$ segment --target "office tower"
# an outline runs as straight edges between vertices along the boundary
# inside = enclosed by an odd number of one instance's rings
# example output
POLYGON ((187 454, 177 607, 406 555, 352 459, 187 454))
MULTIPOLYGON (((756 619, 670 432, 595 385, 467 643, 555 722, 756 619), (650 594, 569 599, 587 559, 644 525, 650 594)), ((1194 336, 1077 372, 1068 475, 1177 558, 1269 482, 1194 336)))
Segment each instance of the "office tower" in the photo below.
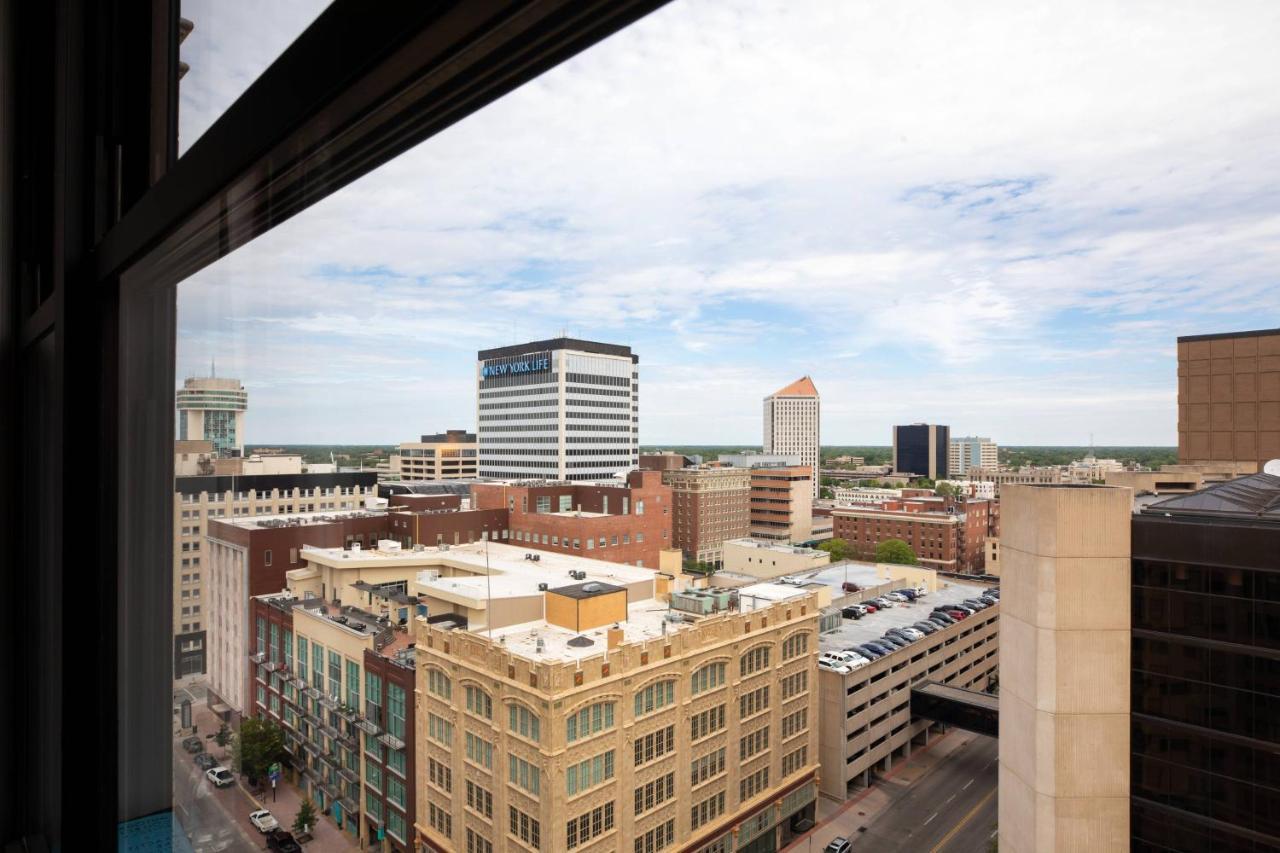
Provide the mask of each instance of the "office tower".
MULTIPOLYGON (((1229 851, 1280 850, 1280 712, 1280 476, 1259 473, 1148 505, 1132 518, 1132 676, 1124 685, 1132 694, 1132 849, 1180 851, 1217 850, 1229 851)), ((1089 590, 1089 601, 1107 609, 1111 591, 1089 590)))
POLYGON ((422 435, 419 442, 403 442, 398 447, 398 452, 391 454, 389 462, 390 472, 408 480, 437 480, 473 478, 477 476, 477 439, 476 434, 461 430, 449 430, 444 433, 422 435))
POLYGON ((955 478, 966 477, 971 469, 975 468, 994 470, 998 468, 998 449, 996 443, 985 437, 960 437, 951 439, 948 460, 948 476, 955 478))
MULTIPOLYGON (((1120 851, 1129 849, 1130 654, 1129 579, 1131 492, 1123 488, 1058 485, 1010 485, 1005 487, 1004 529, 1000 545, 1002 609, 1000 632, 999 845, 1000 853, 1052 853, 1056 851, 1120 851)), ((1170 692, 1165 701, 1182 702, 1170 692)))
POLYGON ((811 491, 815 499, 819 493, 819 473, 821 460, 820 443, 820 398, 813 381, 806 375, 765 398, 763 402, 763 453, 768 454, 799 454, 801 464, 809 466, 812 472, 811 491))
POLYGON ((750 527, 751 472, 746 469, 726 467, 664 469, 661 480, 672 490, 672 543, 681 549, 686 559, 709 564, 719 563, 723 558, 723 545, 725 541, 748 536, 750 527))
POLYGON ((1209 465, 1223 473, 1242 474, 1257 472, 1266 460, 1280 456, 1280 329, 1178 337, 1177 342, 1178 364, 1178 459, 1182 464, 1209 465))
POLYGON ((247 392, 238 379, 210 377, 188 377, 176 396, 178 414, 178 439, 182 441, 206 440, 212 442, 215 456, 243 455, 244 439, 244 420, 247 407, 247 392))
POLYGON ((893 437, 893 467, 895 472, 910 473, 934 480, 946 477, 948 470, 948 458, 950 450, 949 426, 918 423, 916 424, 895 426, 893 437))
POLYGON ((750 468, 750 537, 776 542, 801 544, 812 537, 812 469, 806 465, 796 466, 763 466, 750 468))
POLYGON ((638 466, 638 358, 628 346, 560 338, 479 351, 476 371, 478 460, 479 476, 507 480, 539 479, 592 481, 609 479, 638 466))

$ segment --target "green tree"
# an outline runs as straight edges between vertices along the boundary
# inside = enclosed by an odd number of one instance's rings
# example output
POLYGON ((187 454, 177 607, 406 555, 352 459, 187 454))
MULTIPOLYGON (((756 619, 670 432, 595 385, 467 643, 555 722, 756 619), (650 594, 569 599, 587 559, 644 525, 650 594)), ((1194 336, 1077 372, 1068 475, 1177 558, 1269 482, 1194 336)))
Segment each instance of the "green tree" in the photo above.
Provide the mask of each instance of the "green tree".
POLYGON ((820 499, 834 499, 834 491, 832 488, 825 486, 821 486, 819 495, 820 499))
POLYGON ((916 555, 907 543, 900 539, 889 539, 881 542, 877 545, 875 555, 876 562, 893 564, 916 565, 918 561, 916 555))
POLYGON ((223 750, 224 756, 227 746, 231 743, 233 735, 232 732, 225 722, 222 722, 218 731, 214 737, 214 742, 223 750))
POLYGON ((251 780, 256 780, 266 775, 271 764, 281 760, 285 755, 284 735, 281 728, 265 720, 249 717, 242 722, 239 734, 234 743, 234 760, 236 768, 251 780))
POLYGON ((834 538, 820 543, 815 547, 829 553, 833 562, 837 562, 848 559, 851 555, 851 550, 847 541, 842 538, 834 538))
POLYGON ((303 799, 296 817, 292 825, 292 829, 296 832, 301 833, 309 833, 316 821, 316 810, 310 798, 307 797, 303 799))
POLYGON ((958 495, 959 489, 955 486, 949 483, 943 482, 938 482, 935 487, 935 491, 939 496, 950 497, 954 497, 958 495))

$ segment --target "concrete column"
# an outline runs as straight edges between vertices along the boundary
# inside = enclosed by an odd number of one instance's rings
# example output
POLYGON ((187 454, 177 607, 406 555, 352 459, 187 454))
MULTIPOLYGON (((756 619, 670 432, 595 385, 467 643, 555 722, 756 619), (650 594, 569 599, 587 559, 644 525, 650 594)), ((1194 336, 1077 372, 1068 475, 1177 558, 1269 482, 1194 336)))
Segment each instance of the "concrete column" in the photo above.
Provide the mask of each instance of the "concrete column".
POLYGON ((1130 525, 1132 494, 1128 488, 1011 484, 1002 490, 1002 588, 1000 641, 999 842, 1001 853, 1042 853, 1046 851, 1125 851, 1129 849, 1130 669, 1130 525))

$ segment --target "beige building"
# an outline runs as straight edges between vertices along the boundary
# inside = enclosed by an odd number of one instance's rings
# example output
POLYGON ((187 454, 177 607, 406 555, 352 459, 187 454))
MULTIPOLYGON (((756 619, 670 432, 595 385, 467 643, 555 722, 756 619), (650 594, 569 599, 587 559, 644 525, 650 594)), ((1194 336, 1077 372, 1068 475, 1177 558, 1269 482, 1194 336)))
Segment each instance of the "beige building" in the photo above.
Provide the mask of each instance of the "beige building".
POLYGON ((985 437, 968 436, 951 438, 949 444, 948 467, 947 476, 954 478, 965 477, 972 468, 994 469, 999 467, 998 452, 998 445, 989 438, 985 437))
POLYGON ((1137 493, 1167 494, 1192 492, 1203 488, 1205 481, 1203 473, 1196 471, 1172 471, 1163 469, 1159 471, 1107 471, 1103 478, 1106 485, 1126 487, 1137 493))
POLYGON ((687 559, 705 563, 719 563, 723 558, 724 541, 746 536, 750 529, 751 472, 747 469, 727 467, 664 469, 661 481, 672 490, 672 543, 681 549, 687 559))
POLYGON ((813 471, 807 466, 787 466, 783 467, 751 467, 750 522, 750 537, 782 543, 804 542, 811 539, 813 495, 811 490, 813 471))
POLYGON ((1064 482, 1062 469, 1055 466, 1026 466, 1017 470, 977 469, 969 471, 969 479, 992 483, 997 499, 1000 495, 1003 486, 1016 484, 1055 484, 1064 482))
POLYGON ((806 375, 765 398, 763 402, 763 454, 798 455, 800 464, 807 466, 814 475, 811 479, 811 499, 819 496, 819 479, 815 474, 820 470, 821 458, 820 419, 820 398, 812 379, 806 375))
MULTIPOLYGON (((207 673, 210 632, 207 547, 205 539, 210 519, 243 518, 361 508, 368 497, 376 497, 376 474, 275 475, 249 479, 206 475, 175 475, 173 557, 174 579, 173 587, 174 679, 200 676, 207 673)), ((177 442, 175 450, 175 470, 183 470, 204 452, 190 442, 177 442)))
POLYGON ((1178 364, 1178 457, 1180 463, 1221 465, 1230 463, 1236 474, 1255 473, 1269 459, 1280 457, 1280 329, 1179 337, 1177 342, 1178 364))
POLYGON ((213 473, 217 475, 245 476, 252 475, 283 474, 299 474, 303 472, 303 464, 301 455, 291 454, 281 454, 259 455, 255 454, 245 457, 217 458, 213 460, 213 473))
POLYGON ((1006 488, 1001 546, 1004 665, 1000 698, 999 847, 1008 853, 1062 850, 1121 851, 1130 848, 1130 610, 1133 605, 1130 581, 1131 492, 1127 488, 1017 485, 1006 488))
POLYGON ((814 814, 817 761, 816 634, 826 591, 765 583, 740 590, 666 593, 660 577, 647 570, 618 565, 615 581, 596 579, 605 569, 566 555, 544 554, 540 565, 518 553, 490 575, 492 625, 471 616, 486 609, 485 577, 453 588, 454 577, 426 578, 416 586, 419 594, 456 608, 416 619, 418 670, 417 716, 418 836, 429 850, 651 851, 671 848, 728 853, 754 841, 773 849, 790 839, 793 816, 814 814), (517 614, 514 602, 497 618, 498 597, 536 598, 532 618, 500 625, 517 614), (560 564, 585 566, 570 578, 560 564))
POLYGON ((396 452, 390 455, 388 473, 404 480, 435 480, 475 478, 477 474, 477 436, 464 430, 449 430, 444 433, 421 436, 421 441, 400 443, 396 452))
POLYGON ((826 551, 798 546, 785 545, 761 540, 742 538, 724 542, 724 571, 764 579, 769 579, 798 574, 820 568, 830 563, 830 554, 826 551))

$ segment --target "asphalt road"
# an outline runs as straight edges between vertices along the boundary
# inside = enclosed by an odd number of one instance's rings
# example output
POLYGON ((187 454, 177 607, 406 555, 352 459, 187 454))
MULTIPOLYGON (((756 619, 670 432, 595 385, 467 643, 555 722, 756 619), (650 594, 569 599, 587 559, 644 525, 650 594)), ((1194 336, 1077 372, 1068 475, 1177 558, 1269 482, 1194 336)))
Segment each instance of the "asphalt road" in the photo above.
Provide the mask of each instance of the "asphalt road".
POLYGON ((193 853, 220 853, 224 851, 261 851, 265 845, 262 837, 248 821, 248 814, 255 806, 236 785, 220 789, 214 787, 193 763, 192 756, 183 751, 175 739, 174 756, 174 788, 173 792, 175 815, 190 839, 193 853))
POLYGON ((863 831, 853 839, 853 850, 898 851, 905 853, 985 853, 997 822, 997 769, 998 747, 995 739, 980 737, 967 743, 924 776, 903 790, 902 794, 863 831))

